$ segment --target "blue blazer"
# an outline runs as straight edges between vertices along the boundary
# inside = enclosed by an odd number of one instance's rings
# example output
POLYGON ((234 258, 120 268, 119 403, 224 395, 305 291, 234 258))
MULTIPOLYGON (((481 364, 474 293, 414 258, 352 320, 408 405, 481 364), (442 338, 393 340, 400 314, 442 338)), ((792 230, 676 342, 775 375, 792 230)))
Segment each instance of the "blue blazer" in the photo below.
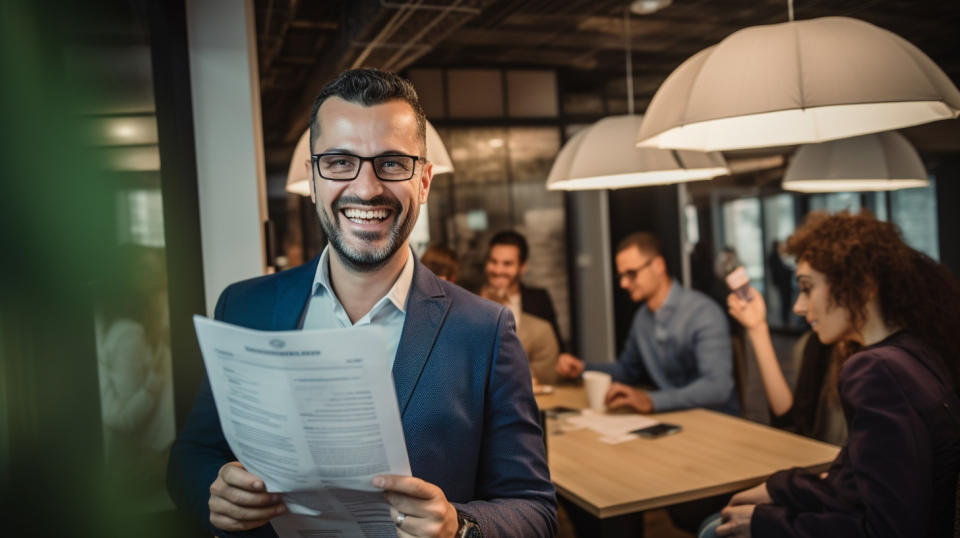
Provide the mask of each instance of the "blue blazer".
MULTIPOLYGON (((406 318, 392 372, 413 476, 441 487, 449 502, 478 520, 484 537, 555 536, 557 529, 555 489, 550 481, 527 360, 516 334, 513 316, 507 309, 439 279, 417 260, 407 304, 406 318)), ((217 536, 276 536, 269 525, 243 533, 226 533, 209 524, 209 488, 223 464, 236 460, 223 435, 208 381, 205 377, 193 409, 172 448, 167 478, 170 495, 180 508, 195 515, 217 536)), ((297 330, 310 297, 319 256, 307 264, 286 271, 233 284, 220 295, 214 318, 257 330, 297 330)))

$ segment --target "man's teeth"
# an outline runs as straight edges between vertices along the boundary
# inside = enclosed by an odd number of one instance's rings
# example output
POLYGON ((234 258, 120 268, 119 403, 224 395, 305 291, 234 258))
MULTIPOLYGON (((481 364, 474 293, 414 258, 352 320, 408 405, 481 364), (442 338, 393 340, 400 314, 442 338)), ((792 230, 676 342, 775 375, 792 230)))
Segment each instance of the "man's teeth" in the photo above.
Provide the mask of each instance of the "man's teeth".
POLYGON ((381 220, 386 219, 389 214, 389 210, 384 209, 366 210, 354 209, 344 209, 343 212, 348 219, 355 220, 381 220))

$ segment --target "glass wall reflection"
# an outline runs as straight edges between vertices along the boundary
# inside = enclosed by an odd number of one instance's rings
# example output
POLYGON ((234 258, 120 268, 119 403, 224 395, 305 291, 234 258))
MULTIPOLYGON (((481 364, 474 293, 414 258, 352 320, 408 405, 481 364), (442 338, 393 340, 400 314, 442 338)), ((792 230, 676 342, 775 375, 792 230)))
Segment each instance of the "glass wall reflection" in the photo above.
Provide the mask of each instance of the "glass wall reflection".
POLYGON ((150 45, 138 14, 121 9, 96 22, 90 34, 78 29, 74 45, 65 54, 66 79, 84 96, 79 112, 89 150, 94 153, 113 200, 109 234, 102 238, 105 255, 99 276, 93 284, 94 327, 104 454, 108 490, 130 515, 160 512, 173 508, 164 485, 166 461, 175 435, 174 399, 170 345, 170 324, 159 152, 150 45))
POLYGON ((494 233, 513 228, 526 236, 530 247, 529 262, 523 281, 529 285, 548 289, 556 310, 558 324, 563 338, 570 339, 568 276, 566 268, 565 213, 562 193, 546 190, 545 181, 560 146, 560 130, 555 127, 446 127, 438 130, 454 163, 455 171, 452 175, 440 176, 431 186, 430 203, 431 237, 450 246, 460 258, 459 284, 468 289, 477 290, 483 285, 487 243, 494 233))

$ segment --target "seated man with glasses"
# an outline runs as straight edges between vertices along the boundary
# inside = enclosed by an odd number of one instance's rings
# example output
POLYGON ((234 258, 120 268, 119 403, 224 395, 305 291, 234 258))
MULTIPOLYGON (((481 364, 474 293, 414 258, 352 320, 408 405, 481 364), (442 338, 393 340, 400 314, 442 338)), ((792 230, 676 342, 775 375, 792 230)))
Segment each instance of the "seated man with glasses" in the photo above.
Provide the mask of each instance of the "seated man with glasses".
POLYGON ((659 412, 696 407, 704 407, 732 414, 740 410, 733 379, 732 352, 726 316, 717 303, 700 292, 685 288, 670 277, 656 237, 649 233, 639 232, 625 237, 618 246, 615 261, 620 285, 629 295, 632 301, 643 304, 636 312, 623 350, 615 363, 584 363, 572 357, 561 357, 556 369, 561 376, 576 378, 586 369, 610 373, 614 381, 606 397, 607 408, 626 407, 641 413, 659 412), (656 390, 639 389, 636 385, 650 386, 656 390))
MULTIPOLYGON (((371 484, 383 490, 399 537, 547 537, 557 533, 556 497, 549 476, 527 360, 515 332, 511 312, 438 278, 419 262, 409 246, 409 235, 428 196, 433 165, 425 160, 425 117, 413 86, 396 75, 372 69, 348 70, 324 87, 314 105, 310 125, 312 159, 304 164, 312 175, 311 197, 329 244, 319 256, 303 266, 234 284, 222 292, 216 308, 216 319, 260 330, 320 329, 372 325, 385 330, 412 476, 380 475, 371 484)), ((269 520, 287 513, 279 494, 265 491, 263 481, 245 470, 224 439, 208 381, 204 383, 193 410, 172 449, 168 473, 168 486, 176 505, 198 517, 217 536, 276 536, 269 520)))

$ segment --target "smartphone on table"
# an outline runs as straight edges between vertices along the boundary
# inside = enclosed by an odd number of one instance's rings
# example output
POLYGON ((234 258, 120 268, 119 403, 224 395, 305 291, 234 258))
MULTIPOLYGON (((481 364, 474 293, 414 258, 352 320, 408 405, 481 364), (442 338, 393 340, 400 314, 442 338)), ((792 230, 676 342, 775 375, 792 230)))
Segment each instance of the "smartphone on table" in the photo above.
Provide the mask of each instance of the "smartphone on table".
POLYGON ((683 429, 680 425, 667 423, 659 423, 654 425, 631 431, 630 433, 646 438, 652 439, 679 432, 683 429))

